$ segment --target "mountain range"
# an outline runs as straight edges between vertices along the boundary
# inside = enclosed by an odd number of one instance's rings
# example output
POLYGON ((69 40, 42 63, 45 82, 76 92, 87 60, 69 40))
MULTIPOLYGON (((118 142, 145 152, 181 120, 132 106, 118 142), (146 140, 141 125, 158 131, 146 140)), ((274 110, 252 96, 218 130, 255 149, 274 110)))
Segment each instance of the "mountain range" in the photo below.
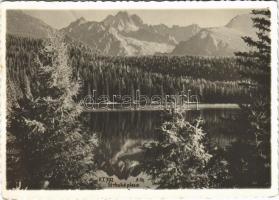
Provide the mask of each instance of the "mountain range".
MULTIPOLYGON (((136 15, 132 15, 125 11, 121 11, 114 15, 108 15, 104 20, 99 22, 93 21, 88 21, 82 17, 72 22, 68 26, 56 31, 61 31, 73 39, 86 45, 103 55, 118 56, 135 56, 159 54, 185 56, 183 55, 202 56, 233 56, 235 51, 247 51, 248 48, 241 38, 243 36, 255 37, 255 31, 253 30, 251 17, 249 14, 239 15, 230 20, 225 26, 218 27, 202 28, 198 25, 194 24, 187 26, 179 26, 175 25, 170 27, 163 24, 151 25, 144 23, 142 19, 136 15)), ((14 10, 7 11, 7 33, 12 34, 37 38, 43 38, 47 36, 47 32, 54 29, 39 19, 31 16, 22 11, 14 10)))
POLYGON ((7 22, 6 21, 7 27, 7 33, 24 37, 40 38, 47 37, 47 33, 53 29, 53 28, 45 23, 41 20, 26 14, 22 11, 18 10, 10 10, 8 11, 7 12, 7 18, 6 16, 7 22))

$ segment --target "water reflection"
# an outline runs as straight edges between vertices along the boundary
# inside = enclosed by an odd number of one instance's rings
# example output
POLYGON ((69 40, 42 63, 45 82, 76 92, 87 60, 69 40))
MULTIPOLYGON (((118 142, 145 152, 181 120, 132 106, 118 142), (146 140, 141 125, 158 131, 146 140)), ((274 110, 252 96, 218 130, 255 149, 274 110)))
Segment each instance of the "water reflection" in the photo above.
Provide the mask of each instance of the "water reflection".
MULTIPOLYGON (((98 156, 98 162, 102 169, 110 176, 114 175, 120 179, 128 179, 129 177, 139 175, 142 171, 138 168, 138 164, 144 157, 141 148, 144 143, 156 138, 156 129, 163 123, 163 113, 159 111, 136 111, 134 112, 110 112, 90 113, 86 113, 88 121, 88 125, 93 132, 97 132, 101 144, 98 156)), ((185 114, 185 118, 189 121, 193 121, 200 117, 203 121, 203 128, 209 137, 211 146, 216 146, 220 148, 226 148, 240 136, 242 131, 241 126, 237 126, 236 117, 239 113, 239 109, 204 109, 206 110, 192 111, 187 111, 185 114)))

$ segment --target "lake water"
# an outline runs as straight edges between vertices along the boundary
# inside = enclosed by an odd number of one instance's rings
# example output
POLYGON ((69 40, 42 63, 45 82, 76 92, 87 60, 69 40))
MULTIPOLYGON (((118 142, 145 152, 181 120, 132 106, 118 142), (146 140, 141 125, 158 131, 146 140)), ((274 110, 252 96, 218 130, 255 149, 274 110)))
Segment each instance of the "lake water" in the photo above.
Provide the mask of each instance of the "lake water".
MULTIPOLYGON (((156 130, 163 122, 162 111, 132 111, 128 112, 109 112, 85 113, 90 129, 98 135, 100 143, 100 152, 97 157, 100 165, 103 170, 98 172, 96 176, 103 177, 109 177, 113 179, 117 182, 126 183, 135 182, 140 177, 144 177, 144 176, 138 168, 137 170, 137 164, 144 158, 141 148, 145 142, 153 140, 156 136, 156 130)), ((240 113, 240 109, 232 108, 220 109, 215 108, 207 109, 204 108, 200 110, 192 110, 186 111, 185 116, 186 119, 193 122, 196 118, 201 118, 203 121, 202 127, 209 137, 210 146, 214 148, 226 148, 242 134, 241 126, 238 126, 236 119, 240 113)), ((152 187, 152 185, 145 176, 145 183, 138 184, 139 187, 152 187)), ((104 182, 101 187, 114 187, 104 182)))
MULTIPOLYGON (((144 160, 149 158, 143 152, 142 147, 144 143, 155 140, 158 135, 157 129, 164 122, 163 111, 122 111, 124 112, 115 111, 111 112, 105 111, 103 112, 83 112, 83 118, 91 133, 96 133, 99 140, 99 147, 96 153, 96 159, 99 169, 95 174, 97 182, 101 188, 121 187, 138 188, 156 188, 150 177, 141 170, 139 163, 144 160)), ((192 122, 199 118, 203 119, 202 128, 209 139, 209 146, 213 148, 225 148, 229 147, 231 143, 243 137, 243 124, 239 121, 240 109, 236 108, 218 108, 214 106, 206 107, 201 106, 201 110, 189 110, 185 112, 184 116, 188 121, 192 122)), ((23 163, 11 166, 9 178, 11 187, 15 184, 13 176, 17 176, 15 167, 20 166, 24 166, 23 163)))

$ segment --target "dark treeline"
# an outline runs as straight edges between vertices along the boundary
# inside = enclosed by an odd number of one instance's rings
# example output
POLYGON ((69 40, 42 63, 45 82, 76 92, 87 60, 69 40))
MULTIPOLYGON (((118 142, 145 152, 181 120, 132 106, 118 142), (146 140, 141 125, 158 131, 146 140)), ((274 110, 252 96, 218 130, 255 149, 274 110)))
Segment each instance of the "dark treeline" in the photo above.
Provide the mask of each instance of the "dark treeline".
POLYGON ((179 76, 183 75, 185 76, 189 76, 195 79, 201 78, 212 81, 235 81, 240 80, 241 77, 239 73, 240 67, 236 62, 236 58, 226 57, 220 58, 208 57, 186 56, 143 56, 139 57, 99 57, 99 59, 108 60, 112 63, 119 65, 126 65, 136 67, 145 71, 153 73, 167 74, 171 76, 179 76))
MULTIPOLYGON (((152 56, 138 57, 104 57, 96 55, 92 50, 80 44, 69 43, 69 58, 74 70, 75 77, 80 79, 82 87, 80 94, 80 98, 92 93, 95 89, 98 96, 102 94, 111 96, 114 94, 127 95, 131 95, 135 96, 135 91, 140 88, 141 94, 150 96, 154 95, 179 94, 183 91, 191 90, 191 94, 199 94, 201 102, 207 103, 236 103, 245 102, 247 95, 246 90, 239 83, 242 81, 238 73, 239 67, 236 63, 234 58, 217 58, 183 57, 152 56)), ((11 98, 21 98, 25 95, 32 96, 32 84, 36 82, 36 76, 35 69, 37 65, 34 60, 43 45, 43 41, 27 38, 23 38, 7 35, 7 65, 8 85, 11 98)))

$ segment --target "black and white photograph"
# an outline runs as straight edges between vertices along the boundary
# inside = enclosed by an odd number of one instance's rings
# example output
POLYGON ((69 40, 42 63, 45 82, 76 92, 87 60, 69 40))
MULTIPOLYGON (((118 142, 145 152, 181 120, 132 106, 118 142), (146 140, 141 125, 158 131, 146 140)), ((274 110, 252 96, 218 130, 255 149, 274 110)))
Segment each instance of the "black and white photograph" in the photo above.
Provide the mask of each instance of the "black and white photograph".
POLYGON ((10 8, 5 10, 5 51, 6 95, 5 110, 6 116, 5 151, 5 188, 12 191, 59 190, 148 189, 152 190, 173 189, 270 189, 274 183, 272 173, 273 154, 272 129, 274 121, 272 112, 277 110, 271 96, 277 95, 277 89, 272 90, 272 73, 278 73, 272 64, 272 56, 277 49, 272 48, 273 39, 271 33, 273 22, 271 18, 273 12, 269 6, 262 7, 190 8, 113 8, 95 9, 91 6, 86 9, 65 8, 61 5, 59 9, 39 8, 10 8))

